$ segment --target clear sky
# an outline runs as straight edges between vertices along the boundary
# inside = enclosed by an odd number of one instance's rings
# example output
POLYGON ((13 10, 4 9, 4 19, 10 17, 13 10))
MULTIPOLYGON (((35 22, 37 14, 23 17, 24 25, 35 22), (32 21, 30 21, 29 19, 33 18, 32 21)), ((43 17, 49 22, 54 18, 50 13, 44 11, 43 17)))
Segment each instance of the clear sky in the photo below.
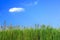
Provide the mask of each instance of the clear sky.
POLYGON ((56 26, 60 26, 60 0, 0 0, 0 25, 3 24, 4 20, 6 20, 8 26, 11 22, 13 25, 28 25, 41 24, 49 25, 56 26), (15 8, 15 9, 14 10, 14 8, 15 8))

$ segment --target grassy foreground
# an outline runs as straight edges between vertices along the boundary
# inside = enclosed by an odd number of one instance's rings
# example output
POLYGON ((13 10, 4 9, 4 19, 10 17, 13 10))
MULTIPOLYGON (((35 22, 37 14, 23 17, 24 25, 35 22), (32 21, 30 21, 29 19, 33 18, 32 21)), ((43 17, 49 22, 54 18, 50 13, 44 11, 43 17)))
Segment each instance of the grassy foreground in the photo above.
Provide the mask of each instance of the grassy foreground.
POLYGON ((58 29, 52 28, 48 26, 49 27, 45 27, 43 24, 40 28, 38 27, 34 28, 30 28, 18 29, 14 29, 2 30, 0 32, 0 40, 60 40, 60 30, 58 29))

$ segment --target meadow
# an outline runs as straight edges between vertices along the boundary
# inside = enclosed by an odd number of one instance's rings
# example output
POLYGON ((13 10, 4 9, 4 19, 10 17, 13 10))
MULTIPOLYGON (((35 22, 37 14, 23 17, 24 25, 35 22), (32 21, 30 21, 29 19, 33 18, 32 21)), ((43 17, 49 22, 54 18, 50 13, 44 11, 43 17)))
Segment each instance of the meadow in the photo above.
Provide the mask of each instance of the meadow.
POLYGON ((35 28, 29 27, 31 28, 25 28, 25 26, 22 30, 22 28, 12 28, 12 25, 10 28, 6 29, 4 29, 0 30, 0 40, 60 40, 60 29, 49 27, 51 26, 40 25, 42 26, 36 26, 35 24, 35 28))

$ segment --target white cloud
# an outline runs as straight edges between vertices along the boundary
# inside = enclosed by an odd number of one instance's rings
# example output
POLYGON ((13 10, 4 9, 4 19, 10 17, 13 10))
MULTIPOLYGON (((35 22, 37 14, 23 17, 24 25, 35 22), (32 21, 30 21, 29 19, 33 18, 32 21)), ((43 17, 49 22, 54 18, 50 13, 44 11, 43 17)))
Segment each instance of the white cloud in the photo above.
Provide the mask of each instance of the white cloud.
POLYGON ((23 8, 19 8, 13 7, 15 8, 11 8, 10 7, 9 12, 22 12, 26 10, 23 8))

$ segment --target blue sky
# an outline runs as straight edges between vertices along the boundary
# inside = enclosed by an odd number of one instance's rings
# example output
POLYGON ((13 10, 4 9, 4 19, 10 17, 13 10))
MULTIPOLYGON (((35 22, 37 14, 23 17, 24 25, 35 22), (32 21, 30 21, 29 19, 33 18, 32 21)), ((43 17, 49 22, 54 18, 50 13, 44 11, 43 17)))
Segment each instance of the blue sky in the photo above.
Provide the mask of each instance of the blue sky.
POLYGON ((58 0, 0 0, 0 26, 2 23, 2 26, 5 19, 7 23, 8 26, 11 22, 13 25, 29 25, 40 24, 41 25, 42 24, 56 26, 60 26, 60 1, 58 0), (15 10, 12 12, 8 10, 12 9, 15 10), (17 8, 20 10, 18 11, 13 9, 14 8, 18 9, 17 8), (18 8, 22 8, 23 10, 20 9, 18 8))

